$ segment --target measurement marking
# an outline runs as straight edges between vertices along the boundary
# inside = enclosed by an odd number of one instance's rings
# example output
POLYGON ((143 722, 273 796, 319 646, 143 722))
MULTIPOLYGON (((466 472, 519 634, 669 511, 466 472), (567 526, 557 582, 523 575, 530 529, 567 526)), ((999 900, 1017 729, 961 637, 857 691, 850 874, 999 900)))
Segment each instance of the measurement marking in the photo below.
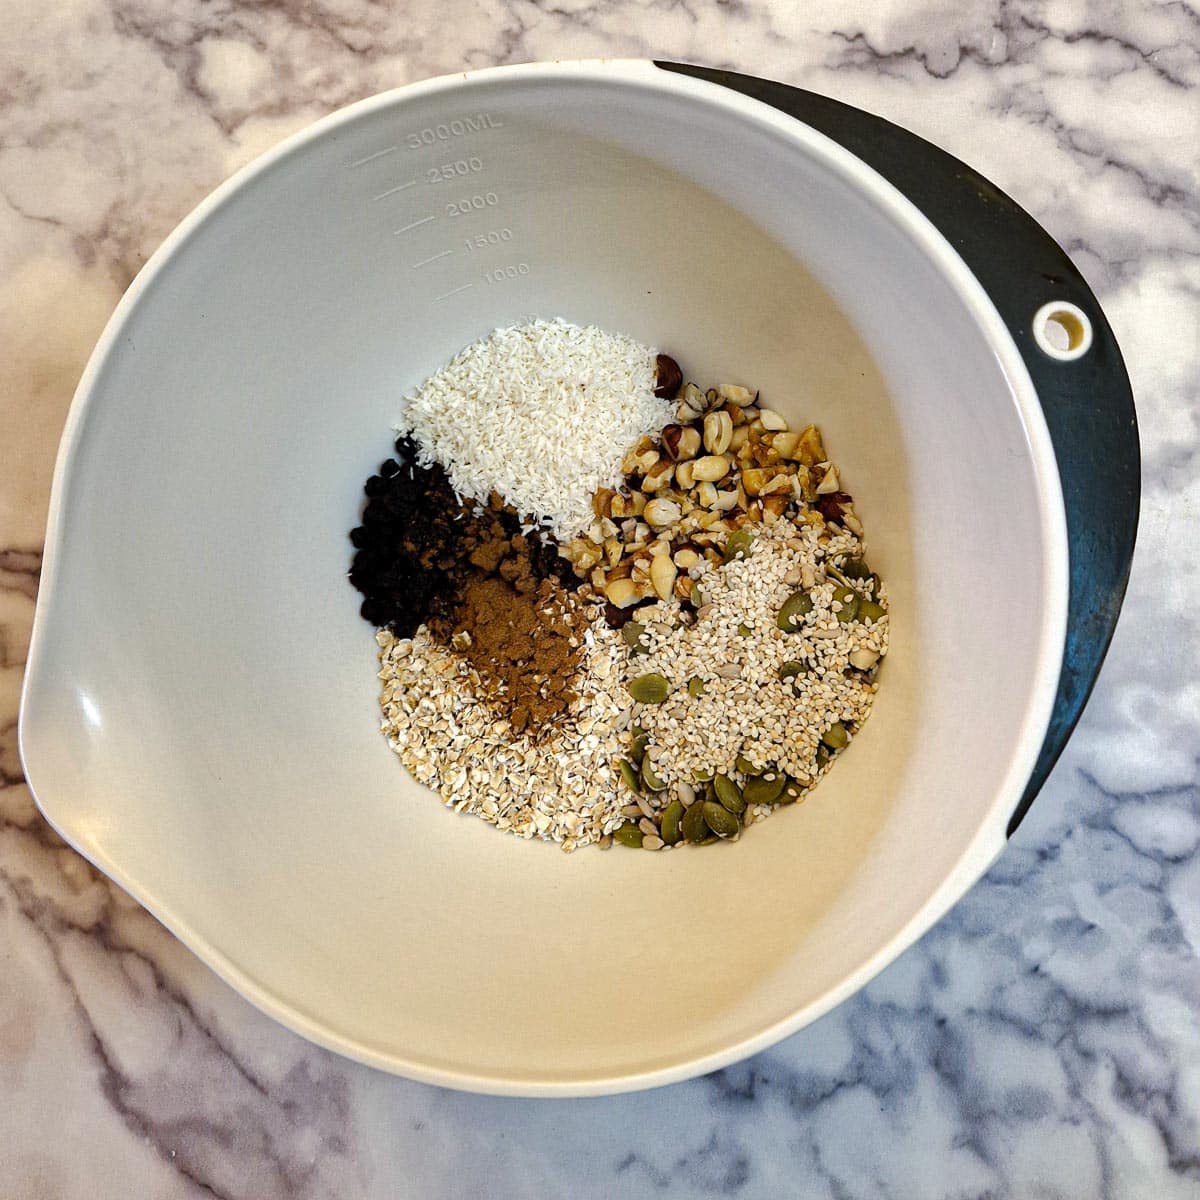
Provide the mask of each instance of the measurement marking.
POLYGON ((437 219, 437 214, 434 214, 415 221, 399 229, 393 231, 394 235, 399 235, 419 226, 437 219))
POLYGON ((473 287, 473 283, 467 283, 444 294, 434 298, 434 302, 440 302, 473 287))
POLYGON ((354 161, 349 165, 351 169, 359 167, 392 153, 398 149, 398 146, 394 145, 366 156, 358 160, 354 161))
POLYGON ((417 269, 454 253, 453 249, 447 249, 415 264, 412 264, 410 269, 417 269))
POLYGON ((416 185, 419 181, 415 179, 389 189, 371 198, 373 202, 378 201, 407 189, 416 185))

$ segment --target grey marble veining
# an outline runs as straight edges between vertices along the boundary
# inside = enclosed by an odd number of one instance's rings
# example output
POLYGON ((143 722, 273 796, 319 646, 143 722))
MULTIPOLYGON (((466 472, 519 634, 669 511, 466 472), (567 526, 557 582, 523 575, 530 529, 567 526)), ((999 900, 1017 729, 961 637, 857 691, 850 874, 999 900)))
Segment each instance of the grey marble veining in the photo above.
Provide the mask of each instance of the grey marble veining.
POLYGON ((1200 13, 1193 0, 915 0, 886 3, 531 0, 287 0, 264 6, 229 0, 13 0, 0 44, 0 1099, 0 1195, 9 1200, 120 1196, 208 1198, 678 1196, 1170 1198, 1200 1196, 1200 629, 1196 596, 1200 514, 1200 13), (58 840, 35 813, 16 758, 15 718, 56 440, 80 369, 120 293, 168 230, 224 176, 278 139, 338 105, 411 79, 494 63, 585 56, 668 56, 779 77, 886 115, 969 160, 1032 211, 1067 248, 1100 296, 1124 350, 1138 400, 1146 464, 1141 538, 1124 620, 1084 722, 1031 814, 996 867, 933 931, 852 1001, 769 1053, 714 1076, 643 1095, 556 1104, 467 1097, 383 1076, 313 1048, 258 1014, 58 840))

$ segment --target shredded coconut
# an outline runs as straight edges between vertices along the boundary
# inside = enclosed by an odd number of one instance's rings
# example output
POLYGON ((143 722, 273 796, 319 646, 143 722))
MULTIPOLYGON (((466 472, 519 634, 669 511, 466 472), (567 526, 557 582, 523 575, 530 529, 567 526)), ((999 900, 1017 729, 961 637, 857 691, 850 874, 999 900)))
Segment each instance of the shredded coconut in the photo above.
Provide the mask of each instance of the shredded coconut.
POLYGON ((593 522, 592 497, 599 488, 619 486, 622 480, 621 463, 627 448, 645 434, 657 433, 672 417, 672 405, 654 396, 655 355, 652 350, 624 336, 564 322, 539 320, 498 330, 463 350, 405 400, 402 422, 421 450, 423 465, 439 462, 459 496, 485 502, 494 490, 518 512, 551 531, 564 544, 593 522))

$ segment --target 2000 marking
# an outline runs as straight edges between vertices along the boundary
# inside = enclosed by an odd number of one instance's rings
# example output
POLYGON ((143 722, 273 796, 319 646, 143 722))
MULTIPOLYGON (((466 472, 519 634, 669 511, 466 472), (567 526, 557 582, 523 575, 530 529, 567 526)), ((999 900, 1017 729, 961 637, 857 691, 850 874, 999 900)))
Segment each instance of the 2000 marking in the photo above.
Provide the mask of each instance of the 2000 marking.
POLYGON ((472 211, 479 211, 498 205, 499 199, 496 193, 490 191, 485 193, 475 195, 463 200, 446 203, 446 211, 449 216, 469 215, 472 211))
POLYGON ((527 263, 522 262, 515 264, 501 267, 491 271, 484 272, 484 280, 489 283, 498 283, 516 279, 529 274, 530 268, 527 263))
POLYGON ((511 241, 513 236, 511 228, 507 227, 491 231, 466 239, 464 243, 466 250, 471 251, 497 245, 511 241))
POLYGON ((451 180, 483 170, 483 164, 480 158, 473 156, 466 159, 461 159, 435 167, 427 169, 426 178, 427 182, 433 184, 451 180))

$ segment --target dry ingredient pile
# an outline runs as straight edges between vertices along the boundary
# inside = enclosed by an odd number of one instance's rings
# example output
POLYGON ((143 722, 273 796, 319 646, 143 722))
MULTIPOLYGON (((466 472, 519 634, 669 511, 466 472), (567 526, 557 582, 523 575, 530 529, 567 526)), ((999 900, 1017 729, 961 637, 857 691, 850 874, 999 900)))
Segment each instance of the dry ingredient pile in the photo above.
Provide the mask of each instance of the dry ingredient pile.
POLYGON ((397 451, 369 481, 350 579, 363 594, 362 616, 378 628, 383 733, 409 772, 458 811, 474 813, 505 831, 559 842, 566 851, 592 843, 659 850, 737 840, 746 827, 803 798, 856 736, 870 712, 889 635, 886 587, 866 562, 863 527, 814 426, 797 431, 740 384, 703 390, 684 379, 678 363, 626 338, 557 321, 537 321, 496 332, 469 347, 407 399, 397 451))

